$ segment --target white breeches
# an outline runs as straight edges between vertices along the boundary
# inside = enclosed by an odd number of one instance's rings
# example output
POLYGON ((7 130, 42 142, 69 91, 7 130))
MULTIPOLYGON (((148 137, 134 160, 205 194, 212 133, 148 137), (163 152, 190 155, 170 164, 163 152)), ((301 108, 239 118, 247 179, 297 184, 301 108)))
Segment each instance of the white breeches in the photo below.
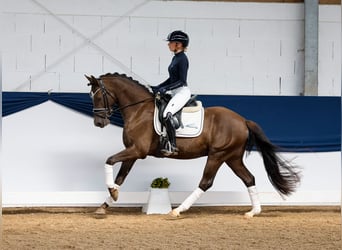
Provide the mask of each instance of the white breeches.
POLYGON ((189 88, 185 86, 170 91, 172 97, 165 109, 163 113, 163 117, 166 118, 167 114, 167 113, 171 112, 172 114, 173 115, 181 109, 189 100, 191 96, 191 92, 189 88))

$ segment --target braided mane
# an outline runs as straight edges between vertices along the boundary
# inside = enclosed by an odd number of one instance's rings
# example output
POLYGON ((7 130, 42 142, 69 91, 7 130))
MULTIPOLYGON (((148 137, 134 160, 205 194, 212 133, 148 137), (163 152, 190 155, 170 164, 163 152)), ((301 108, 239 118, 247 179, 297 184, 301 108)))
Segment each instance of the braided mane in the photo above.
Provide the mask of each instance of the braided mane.
POLYGON ((100 75, 99 78, 106 77, 118 77, 123 78, 129 80, 138 85, 142 87, 150 92, 149 88, 145 85, 142 84, 138 81, 129 76, 128 76, 125 74, 121 74, 117 72, 113 73, 107 73, 103 75, 100 75))

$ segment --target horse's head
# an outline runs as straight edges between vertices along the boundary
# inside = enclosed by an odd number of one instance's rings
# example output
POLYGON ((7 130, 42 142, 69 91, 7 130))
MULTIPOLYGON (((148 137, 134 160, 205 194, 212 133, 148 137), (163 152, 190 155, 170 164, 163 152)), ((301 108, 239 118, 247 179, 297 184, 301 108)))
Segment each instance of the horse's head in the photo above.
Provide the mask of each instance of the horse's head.
POLYGON ((94 125, 102 128, 109 124, 110 122, 109 118, 112 114, 113 110, 112 108, 115 103, 116 99, 112 94, 108 92, 105 86, 103 81, 101 79, 97 79, 93 76, 89 76, 91 77, 85 75, 85 76, 89 81, 88 86, 91 86, 90 97, 92 98, 93 104, 94 121, 94 125))

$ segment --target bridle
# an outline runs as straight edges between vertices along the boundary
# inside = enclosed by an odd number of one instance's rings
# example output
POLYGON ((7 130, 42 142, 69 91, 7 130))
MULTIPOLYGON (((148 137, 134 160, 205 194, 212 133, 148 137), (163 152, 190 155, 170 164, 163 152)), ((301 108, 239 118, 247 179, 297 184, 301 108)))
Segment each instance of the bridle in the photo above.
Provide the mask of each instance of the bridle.
POLYGON ((101 91, 104 103, 104 107, 102 108, 93 108, 93 111, 94 115, 104 119, 108 119, 116 112, 124 109, 128 107, 136 105, 142 103, 152 100, 154 100, 154 97, 150 97, 137 102, 113 109, 109 104, 108 99, 108 95, 115 100, 115 98, 111 93, 107 91, 101 78, 98 82, 99 82, 99 88, 94 92, 91 91, 89 94, 92 99, 94 99, 95 95, 101 91))
POLYGON ((107 91, 102 80, 101 79, 97 82, 99 82, 99 88, 94 92, 91 91, 89 95, 90 95, 91 99, 94 99, 95 95, 100 92, 101 92, 103 99, 104 103, 104 107, 102 108, 93 108, 93 112, 95 116, 106 119, 110 118, 114 111, 109 105, 108 99, 108 95, 113 98, 115 99, 113 95, 107 91))

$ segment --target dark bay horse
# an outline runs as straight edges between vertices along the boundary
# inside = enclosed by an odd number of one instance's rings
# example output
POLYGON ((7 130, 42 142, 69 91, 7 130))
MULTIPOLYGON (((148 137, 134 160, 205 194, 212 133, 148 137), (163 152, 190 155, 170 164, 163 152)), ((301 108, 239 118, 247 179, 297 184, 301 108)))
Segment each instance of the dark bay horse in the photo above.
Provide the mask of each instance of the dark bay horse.
MULTIPOLYGON (((270 142, 261 129, 255 122, 247 120, 236 113, 224 107, 210 107, 205 109, 204 125, 202 133, 198 136, 193 138, 177 138, 177 145, 179 149, 178 155, 169 158, 190 159, 207 156, 206 164, 198 187, 181 205, 170 212, 171 216, 179 216, 181 212, 185 211, 206 191, 212 186, 217 172, 222 164, 226 163, 243 182, 247 188, 253 208, 244 215, 248 218, 261 213, 261 207, 255 185, 255 179, 243 163, 243 156, 246 151, 250 151, 254 146, 261 153, 268 177, 275 189, 282 195, 289 195, 294 192, 300 180, 300 175, 298 169, 280 158, 276 152, 276 147, 270 142)), ((155 132, 153 124, 154 108, 154 96, 149 90, 147 86, 142 85, 125 75, 116 73, 103 75, 98 78, 86 76, 91 87, 90 93, 93 103, 94 125, 102 128, 110 123, 109 118, 113 112, 113 106, 117 104, 124 120, 123 135, 123 141, 125 149, 109 157, 106 162, 105 167, 106 182, 110 196, 97 210, 97 214, 104 214, 110 203, 117 200, 120 187, 129 173, 137 159, 143 159, 148 156, 163 157, 159 149, 159 135, 155 132), (120 161, 121 166, 114 183, 113 176, 113 166, 120 161)))

